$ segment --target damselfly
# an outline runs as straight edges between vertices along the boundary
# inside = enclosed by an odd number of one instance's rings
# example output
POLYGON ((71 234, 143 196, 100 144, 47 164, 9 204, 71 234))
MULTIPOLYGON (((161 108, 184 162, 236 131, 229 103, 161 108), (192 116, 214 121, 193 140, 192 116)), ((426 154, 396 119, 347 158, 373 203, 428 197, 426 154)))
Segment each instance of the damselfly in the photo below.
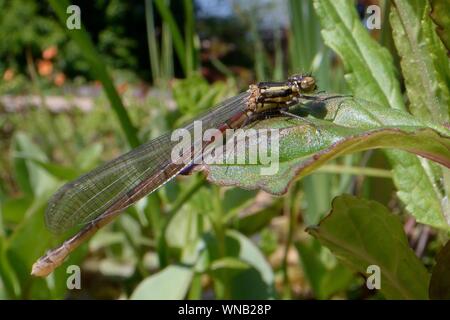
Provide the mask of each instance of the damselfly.
MULTIPOLYGON (((58 247, 50 250, 33 265, 31 274, 37 276, 46 276, 62 263, 67 256, 84 241, 113 219, 125 209, 146 195, 156 190, 191 166, 211 142, 193 141, 189 148, 193 151, 188 155, 180 155, 176 162, 171 156, 171 151, 176 142, 172 141, 170 132, 161 136, 101 166, 60 188, 51 198, 45 215, 47 227, 53 232, 60 233, 68 230, 80 224, 84 225, 81 230, 58 247)), ((223 132, 227 129, 237 129, 249 124, 261 115, 286 113, 289 107, 298 104, 300 99, 306 94, 314 92, 316 85, 315 79, 309 75, 295 75, 282 82, 263 82, 250 86, 248 90, 223 102, 196 120, 202 122, 203 130, 214 128, 223 132)), ((193 132, 193 124, 183 127, 189 131, 193 132)))

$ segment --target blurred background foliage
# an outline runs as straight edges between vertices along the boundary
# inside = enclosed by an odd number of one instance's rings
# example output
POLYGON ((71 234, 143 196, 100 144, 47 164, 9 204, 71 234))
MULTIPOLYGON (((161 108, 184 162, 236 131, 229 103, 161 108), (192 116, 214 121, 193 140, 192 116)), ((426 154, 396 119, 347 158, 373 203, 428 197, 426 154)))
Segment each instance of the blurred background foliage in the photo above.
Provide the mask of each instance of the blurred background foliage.
MULTIPOLYGON (((344 78, 344 63, 322 40, 320 20, 311 1, 242 1, 170 0, 121 1, 117 0, 71 1, 80 7, 84 35, 75 35, 64 28, 66 1, 0 1, 0 298, 46 299, 81 298, 205 299, 209 298, 360 299, 384 298, 382 294, 366 289, 364 278, 339 262, 331 252, 305 231, 306 227, 316 224, 328 213, 334 196, 347 193, 379 201, 401 218, 410 245, 428 269, 434 264, 434 257, 448 235, 415 222, 396 195, 385 153, 377 150, 342 157, 294 184, 284 197, 273 197, 261 191, 250 191, 207 184, 200 174, 178 178, 136 204, 70 256, 63 266, 46 279, 32 278, 29 274, 32 263, 48 249, 65 239, 51 234, 44 226, 44 210, 49 197, 59 186, 138 144, 158 136, 226 98, 246 89, 249 84, 262 80, 281 80, 296 72, 312 72, 317 79, 320 90, 345 94, 351 92, 344 78), (68 290, 66 267, 73 264, 82 266, 82 290, 68 290), (376 168, 372 171, 359 170, 364 167, 376 168)), ((371 37, 392 53, 396 75, 401 68, 390 30, 388 1, 355 1, 352 7, 362 25, 367 19, 366 7, 374 3, 382 8, 382 30, 367 30, 371 37)))

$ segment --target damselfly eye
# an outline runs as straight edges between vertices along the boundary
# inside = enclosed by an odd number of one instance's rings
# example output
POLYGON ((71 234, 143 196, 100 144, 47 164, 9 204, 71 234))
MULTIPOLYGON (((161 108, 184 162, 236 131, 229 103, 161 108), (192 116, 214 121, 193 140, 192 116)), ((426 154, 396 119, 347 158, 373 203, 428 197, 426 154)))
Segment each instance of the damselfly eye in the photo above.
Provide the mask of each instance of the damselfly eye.
POLYGON ((310 76, 304 76, 300 81, 300 88, 305 92, 311 92, 315 90, 316 88, 316 82, 314 78, 310 76))

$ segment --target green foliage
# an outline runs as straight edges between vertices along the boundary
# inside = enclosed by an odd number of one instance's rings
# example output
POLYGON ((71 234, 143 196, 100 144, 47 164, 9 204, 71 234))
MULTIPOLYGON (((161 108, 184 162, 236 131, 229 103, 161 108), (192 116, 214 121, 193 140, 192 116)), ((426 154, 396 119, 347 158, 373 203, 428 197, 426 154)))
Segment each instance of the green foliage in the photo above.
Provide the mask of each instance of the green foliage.
POLYGON ((321 243, 325 245, 348 266, 362 274, 368 275, 367 269, 371 264, 380 267, 381 285, 380 291, 389 299, 427 299, 427 292, 429 276, 424 266, 409 247, 408 242, 399 219, 393 215, 384 207, 377 202, 360 199, 346 195, 334 199, 331 213, 320 222, 319 226, 308 229, 321 243))
MULTIPOLYGON (((105 280, 103 288, 88 288, 90 281, 83 282, 83 292, 102 298, 129 297, 133 299, 199 299, 207 297, 241 299, 306 298, 348 298, 350 287, 362 287, 360 274, 368 276, 367 266, 374 263, 381 268, 381 293, 385 298, 420 299, 448 297, 448 243, 437 256, 428 289, 429 275, 422 262, 410 249, 401 222, 409 212, 421 223, 434 227, 438 237, 432 241, 434 246, 440 246, 449 229, 448 192, 450 188, 450 133, 448 128, 449 64, 446 55, 447 35, 434 25, 445 26, 446 15, 437 9, 444 1, 395 1, 384 10, 390 15, 382 29, 384 36, 390 29, 400 59, 401 77, 392 54, 372 37, 362 24, 351 2, 320 0, 312 2, 289 1, 290 29, 286 39, 274 26, 272 48, 268 50, 259 26, 256 11, 251 10, 249 19, 227 20, 235 28, 229 40, 244 45, 247 54, 253 56, 256 78, 284 79, 286 68, 292 72, 313 71, 321 90, 344 92, 349 89, 354 97, 325 94, 317 95, 318 100, 304 102, 295 112, 307 120, 283 117, 265 119, 252 124, 253 128, 280 129, 280 170, 275 176, 261 176, 261 166, 215 165, 203 167, 212 183, 233 187, 221 188, 206 183, 200 175, 181 177, 140 201, 71 255, 67 261, 45 280, 29 276, 31 264, 49 248, 63 242, 46 231, 43 217, 46 203, 58 186, 90 170, 100 163, 127 149, 123 136, 130 146, 154 137, 188 120, 242 89, 237 84, 246 82, 220 54, 208 58, 210 63, 228 77, 226 82, 208 83, 201 75, 193 1, 173 2, 145 1, 145 15, 151 72, 156 85, 144 102, 131 99, 130 107, 125 109, 107 68, 139 64, 138 58, 129 53, 136 47, 136 40, 125 37, 120 18, 136 5, 144 16, 144 5, 112 1, 105 5, 105 16, 111 28, 88 33, 85 29, 66 32, 60 25, 65 22, 67 1, 49 1, 60 22, 44 13, 38 4, 14 1, 0 4, 7 14, 0 17, 0 57, 20 55, 26 47, 36 56, 50 44, 65 44, 60 52, 64 59, 73 62, 74 69, 88 71, 101 81, 106 95, 95 99, 96 108, 86 115, 76 111, 54 114, 39 109, 11 114, 0 113, 1 140, 0 221, 0 298, 58 299, 77 296, 66 288, 66 266, 75 264, 105 280), (336 197, 330 215, 323 219, 334 196, 349 192, 365 197, 382 198, 381 193, 388 194, 389 210, 379 203, 349 196, 336 197), (380 149, 398 149, 386 151, 393 170, 391 175, 387 163, 371 162, 384 157, 380 149), (18 16, 31 22, 30 27, 17 28, 18 16), (178 62, 186 79, 173 79, 178 62), (399 77, 404 79, 408 101, 406 105, 399 77), (389 194, 395 190, 402 204, 392 201, 389 194), (277 195, 287 192, 282 198, 271 197, 261 189, 277 195), (119 281, 122 285, 119 293, 111 289, 119 281), (112 51, 105 59, 100 54, 103 50, 112 51), (142 130, 138 134, 130 119, 142 130), (336 52, 342 62, 336 61, 332 50, 336 52), (108 103, 119 121, 114 121, 108 103), (308 226, 311 236, 301 231, 308 226), (8 136, 7 127, 12 127, 13 134, 8 136), (392 176, 396 189, 389 183, 392 176)), ((429 247, 423 262, 432 260, 435 253, 429 247)), ((226 27, 219 20, 213 31, 226 27)), ((242 53, 238 60, 248 60, 242 53)))
MULTIPOLYGON (((132 124, 127 112, 115 87, 111 78, 108 73, 106 67, 102 62, 100 56, 97 52, 87 32, 84 28, 72 30, 69 34, 81 49, 85 58, 89 63, 93 74, 102 82, 105 91, 111 103, 111 105, 122 127, 122 129, 131 147, 136 147, 140 144, 136 135, 136 130, 132 124)), ((70 3, 66 1, 49 1, 55 11, 62 24, 64 24, 66 20, 66 9, 70 3)))
POLYGON ((297 245, 302 267, 308 280, 312 287, 315 295, 319 299, 326 299, 338 292, 346 289, 353 278, 353 273, 338 261, 334 255, 325 247, 321 246, 319 242, 315 239, 312 239, 308 242, 299 242, 297 245))
POLYGON ((186 295, 194 272, 189 268, 175 265, 171 265, 147 278, 142 281, 129 298, 137 300, 163 300, 168 299, 172 300, 177 299, 183 299, 186 295))
MULTIPOLYGON (((325 119, 333 119, 333 123, 316 119, 307 120, 315 125, 301 120, 284 118, 275 118, 262 121, 253 126, 254 129, 280 129, 279 150, 279 170, 272 175, 261 175, 261 170, 267 166, 262 164, 250 165, 236 165, 230 164, 205 166, 210 181, 218 184, 238 186, 248 189, 260 188, 273 194, 283 194, 294 179, 301 178, 309 174, 328 161, 342 155, 374 148, 394 148, 409 151, 426 157, 449 167, 450 163, 449 142, 449 131, 444 127, 431 126, 437 130, 431 129, 406 112, 395 110, 385 113, 386 108, 364 100, 347 98, 329 98, 325 97, 306 105, 312 114, 320 115, 325 119)), ((418 219, 436 227, 449 229, 445 216, 428 214, 424 216, 417 215, 418 219)), ((422 199, 424 208, 428 206, 427 202, 431 199, 422 199)), ((269 154, 273 154, 274 150, 269 149, 269 154)))
MULTIPOLYGON (((324 28, 322 32, 326 42, 330 46, 340 55, 346 68, 348 82, 354 94, 367 100, 383 104, 387 108, 404 109, 398 82, 395 76, 395 69, 392 63, 392 57, 387 50, 374 41, 359 22, 355 12, 348 2, 316 1, 315 6, 324 28)), ((442 191, 433 187, 440 178, 435 172, 440 170, 429 170, 433 165, 427 162, 403 153, 389 151, 387 154, 391 161, 394 171, 394 181, 398 190, 398 196, 407 205, 407 209, 421 222, 435 224, 436 222, 448 224, 445 218, 447 214, 441 204, 445 196, 442 191), (427 203, 423 203, 423 199, 427 199, 427 203)), ((423 63, 409 64, 409 68, 422 68, 422 71, 435 74, 436 65, 419 61, 423 63), (434 70, 423 70, 423 65, 434 70)), ((422 16, 425 10, 417 10, 409 13, 416 16, 417 21, 424 19, 423 24, 427 24, 428 15, 422 16)), ((442 48, 434 46, 436 56, 441 57, 442 48)), ((447 63, 440 72, 446 74, 450 72, 447 63)), ((433 53, 429 52, 417 58, 426 59, 433 53)), ((407 53, 399 50, 400 54, 411 54, 413 48, 409 47, 407 53)), ((436 105, 432 101, 427 101, 427 107, 436 105)), ((401 30, 393 29, 394 37, 401 30)), ((418 5, 425 6, 425 2, 414 2, 418 5)), ((436 106, 438 114, 442 109, 438 104, 436 106)), ((446 117, 440 119, 438 123, 442 124, 446 117)), ((427 37, 430 42, 433 36, 429 34, 427 37)), ((409 79, 406 84, 414 82, 414 79, 409 79)), ((393 110, 386 110, 387 114, 393 110)), ((403 75, 407 77, 408 73, 403 75)))

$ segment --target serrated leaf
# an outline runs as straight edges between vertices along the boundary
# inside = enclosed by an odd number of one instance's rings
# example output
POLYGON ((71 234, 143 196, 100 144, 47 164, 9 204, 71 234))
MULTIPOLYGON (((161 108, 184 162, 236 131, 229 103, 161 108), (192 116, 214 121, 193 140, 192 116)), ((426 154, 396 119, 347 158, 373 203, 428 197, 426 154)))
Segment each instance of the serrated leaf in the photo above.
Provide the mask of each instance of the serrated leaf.
MULTIPOLYGON (((326 43, 337 52, 343 61, 347 74, 348 82, 354 94, 373 102, 388 102, 383 106, 398 109, 405 109, 401 95, 400 88, 395 76, 395 69, 389 52, 372 39, 362 25, 351 2, 346 1, 316 0, 314 5, 324 29, 322 33, 326 43)), ((432 224, 437 220, 443 222, 443 216, 449 222, 449 212, 441 204, 445 197, 442 191, 433 187, 440 178, 440 175, 430 174, 426 167, 430 167, 429 163, 423 161, 413 156, 400 151, 385 151, 394 168, 394 183, 399 191, 398 196, 406 204, 411 212, 419 221, 432 224), (429 205, 424 209, 422 199, 427 199, 429 205), (409 196, 412 189, 415 191, 414 196, 409 196), (406 176, 405 172, 417 174, 406 176)))
POLYGON ((445 299, 450 300, 450 241, 448 241, 444 247, 440 251, 436 257, 436 264, 433 269, 431 277, 429 291, 429 295, 431 299, 445 299))
POLYGON ((334 199, 331 213, 322 220, 318 226, 306 229, 323 244, 327 247, 345 264, 364 275, 368 275, 367 268, 372 265, 379 266, 381 273, 380 291, 389 299, 428 299, 428 292, 429 276, 425 268, 410 248, 400 220, 379 203, 362 199, 347 195, 343 195, 334 199))
MULTIPOLYGON (((450 134, 446 128, 433 125, 429 128, 409 114, 399 110, 389 110, 378 105, 363 100, 343 97, 327 97, 310 102, 307 106, 310 113, 328 120, 334 119, 334 123, 310 118, 309 122, 315 122, 314 127, 307 122, 298 119, 279 117, 261 121, 254 125, 252 129, 279 129, 279 147, 278 158, 273 159, 278 164, 278 170, 272 175, 261 175, 261 169, 268 167, 260 164, 242 165, 227 164, 223 165, 206 165, 202 167, 207 173, 210 181, 224 185, 232 185, 248 189, 260 188, 273 194, 283 194, 293 180, 307 175, 326 162, 342 155, 374 148, 395 148, 415 153, 433 160, 448 167, 450 166, 450 134), (382 121, 390 126, 380 125, 382 121)), ((422 221, 440 228, 449 228, 445 216, 436 213, 440 213, 440 207, 433 208, 434 202, 426 206, 422 204, 435 200, 431 198, 417 199, 423 209, 435 209, 417 218, 422 221)))
POLYGON ((393 1, 393 5, 390 13, 390 20, 393 30, 393 38, 398 52, 401 59, 402 72, 406 83, 406 89, 410 102, 410 108, 411 113, 420 119, 441 123, 448 122, 449 116, 448 111, 449 99, 449 93, 448 84, 445 84, 441 72, 448 74, 449 64, 448 56, 443 56, 444 61, 437 63, 444 68, 440 70, 435 68, 434 61, 445 52, 443 48, 435 47, 431 47, 430 43, 434 35, 434 31, 431 26, 432 22, 428 15, 430 11, 426 1, 415 0, 413 1, 393 1), (439 49, 443 52, 439 53, 439 49))

